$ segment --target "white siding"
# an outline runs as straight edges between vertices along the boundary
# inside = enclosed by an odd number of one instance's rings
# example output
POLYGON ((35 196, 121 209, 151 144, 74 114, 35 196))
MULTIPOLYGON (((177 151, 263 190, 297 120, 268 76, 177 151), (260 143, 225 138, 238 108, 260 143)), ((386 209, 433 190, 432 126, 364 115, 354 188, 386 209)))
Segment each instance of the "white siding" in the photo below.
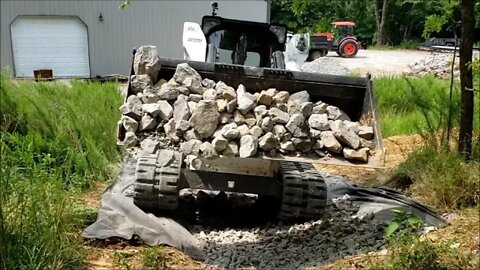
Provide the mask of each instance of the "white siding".
MULTIPOLYGON (((166 57, 183 58, 181 39, 184 20, 200 23, 202 16, 211 14, 210 0, 170 1, 132 1, 131 5, 122 11, 118 7, 124 0, 112 1, 80 1, 76 0, 60 1, 18 1, 1 0, 0 4, 1 34, 0 38, 1 56, 1 66, 13 66, 10 26, 17 16, 28 15, 54 15, 77 16, 87 25, 88 33, 91 75, 129 74, 132 49, 146 44, 156 45, 161 55, 166 57), (98 19, 102 13, 103 23, 98 19)), ((262 0, 251 0, 249 1, 218 1, 220 8, 217 15, 228 18, 267 22, 269 15, 269 2, 262 0)))

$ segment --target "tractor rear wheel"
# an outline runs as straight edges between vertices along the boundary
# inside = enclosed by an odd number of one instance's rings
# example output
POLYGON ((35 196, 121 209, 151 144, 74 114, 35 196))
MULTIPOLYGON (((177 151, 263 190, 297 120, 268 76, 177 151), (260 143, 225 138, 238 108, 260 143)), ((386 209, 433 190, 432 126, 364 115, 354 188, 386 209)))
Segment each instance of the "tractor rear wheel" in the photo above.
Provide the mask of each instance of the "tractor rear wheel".
POLYGON ((342 42, 339 47, 339 53, 341 57, 350 58, 355 57, 358 52, 358 44, 355 40, 349 39, 342 42))

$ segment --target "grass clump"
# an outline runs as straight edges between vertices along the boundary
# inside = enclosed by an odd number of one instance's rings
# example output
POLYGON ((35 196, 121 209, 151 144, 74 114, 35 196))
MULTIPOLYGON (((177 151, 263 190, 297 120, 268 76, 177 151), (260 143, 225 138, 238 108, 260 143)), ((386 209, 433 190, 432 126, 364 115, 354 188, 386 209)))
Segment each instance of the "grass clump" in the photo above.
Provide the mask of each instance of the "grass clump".
POLYGON ((155 247, 151 247, 145 250, 143 254, 143 263, 145 267, 156 270, 165 269, 165 259, 163 253, 163 247, 159 246, 155 247))
MULTIPOLYGON (((423 133, 429 131, 439 129, 444 126, 447 121, 449 109, 449 94, 450 82, 446 80, 442 80, 431 76, 416 78, 386 77, 376 78, 374 81, 376 102, 381 116, 381 121, 382 135, 387 137, 394 135, 423 133)), ((459 122, 459 94, 455 90, 452 100, 452 125, 457 126, 459 122)))
POLYGON ((79 190, 89 187, 92 179, 106 179, 113 176, 113 164, 117 162, 118 155, 115 143, 115 131, 119 108, 122 99, 116 85, 73 81, 71 87, 61 83, 40 83, 26 82, 16 83, 2 74, 0 84, 0 223, 0 269, 72 269, 81 268, 83 253, 79 246, 78 232, 83 228, 88 214, 79 210, 74 201, 79 190))
POLYGON ((444 210, 459 209, 465 207, 472 207, 480 204, 480 159, 476 155, 476 159, 469 162, 465 162, 462 157, 455 152, 451 152, 444 149, 437 149, 431 146, 428 146, 412 154, 401 164, 397 168, 390 180, 391 183, 403 178, 407 177, 412 180, 412 184, 407 191, 415 197, 428 204, 440 210, 444 210))
POLYGON ((454 270, 475 269, 474 261, 468 256, 451 247, 448 242, 436 244, 425 238, 418 237, 417 235, 408 233, 402 233, 388 239, 388 256, 383 260, 371 260, 368 264, 368 269, 377 270, 398 270, 396 269, 413 270, 419 269, 428 270, 446 270, 450 269, 454 270))

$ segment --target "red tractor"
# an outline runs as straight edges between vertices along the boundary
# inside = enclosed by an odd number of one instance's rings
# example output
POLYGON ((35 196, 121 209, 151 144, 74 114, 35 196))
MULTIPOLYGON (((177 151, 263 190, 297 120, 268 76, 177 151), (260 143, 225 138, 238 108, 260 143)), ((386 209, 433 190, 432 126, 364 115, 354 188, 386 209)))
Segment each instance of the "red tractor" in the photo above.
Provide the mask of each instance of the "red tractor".
POLYGON ((312 34, 311 39, 309 57, 310 60, 314 60, 327 55, 328 51, 335 51, 339 56, 349 58, 356 56, 358 50, 362 47, 361 44, 354 35, 353 30, 354 32, 355 23, 350 21, 339 21, 335 22, 332 22, 333 30, 332 32, 318 33, 312 34))

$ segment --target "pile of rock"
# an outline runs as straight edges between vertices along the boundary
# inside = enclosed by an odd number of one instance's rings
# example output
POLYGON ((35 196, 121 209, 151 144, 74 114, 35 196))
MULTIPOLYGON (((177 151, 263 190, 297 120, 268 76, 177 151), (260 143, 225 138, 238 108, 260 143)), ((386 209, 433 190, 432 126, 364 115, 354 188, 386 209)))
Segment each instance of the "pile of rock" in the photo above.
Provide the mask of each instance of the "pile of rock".
POLYGON ((358 209, 347 197, 345 200, 340 200, 328 206, 322 219, 295 224, 286 225, 278 224, 271 224, 267 226, 248 229, 209 230, 205 228, 199 227, 194 230, 194 235, 208 256, 206 263, 210 265, 219 265, 225 269, 238 269, 252 267, 258 269, 303 269, 317 267, 334 261, 347 256, 381 250, 385 248, 384 235, 385 224, 374 220, 372 215, 367 215, 363 217, 354 217, 358 209))
POLYGON ((373 138, 374 134, 372 127, 350 121, 350 117, 337 107, 329 105, 321 101, 312 102, 307 91, 298 92, 291 95, 286 91, 278 91, 273 88, 252 94, 241 84, 235 89, 221 81, 215 82, 209 79, 202 79, 198 73, 186 63, 179 64, 171 81, 157 80, 156 75, 160 67, 155 46, 140 47, 135 57, 134 67, 135 73, 131 78, 131 91, 135 94, 129 96, 125 104, 121 106, 122 117, 119 123, 126 129, 126 135, 123 144, 127 146, 136 146, 140 139, 142 148, 152 153, 160 147, 174 147, 183 151, 185 155, 203 156, 208 158, 220 155, 226 156, 253 157, 259 155, 267 155, 274 156, 278 154, 317 155, 322 157, 329 154, 341 154, 348 159, 367 162, 370 150, 374 148, 373 138))
POLYGON ((338 61, 338 59, 330 57, 322 57, 312 61, 304 63, 301 68, 304 72, 318 73, 334 75, 347 75, 352 71, 343 64, 338 61))
MULTIPOLYGON (((450 77, 451 73, 451 67, 453 60, 451 53, 434 53, 429 56, 409 66, 409 70, 404 75, 419 76, 423 76, 429 74, 442 78, 446 78, 450 77)), ((460 72, 458 63, 460 63, 458 57, 455 61, 454 74, 455 77, 459 76, 460 72)))

